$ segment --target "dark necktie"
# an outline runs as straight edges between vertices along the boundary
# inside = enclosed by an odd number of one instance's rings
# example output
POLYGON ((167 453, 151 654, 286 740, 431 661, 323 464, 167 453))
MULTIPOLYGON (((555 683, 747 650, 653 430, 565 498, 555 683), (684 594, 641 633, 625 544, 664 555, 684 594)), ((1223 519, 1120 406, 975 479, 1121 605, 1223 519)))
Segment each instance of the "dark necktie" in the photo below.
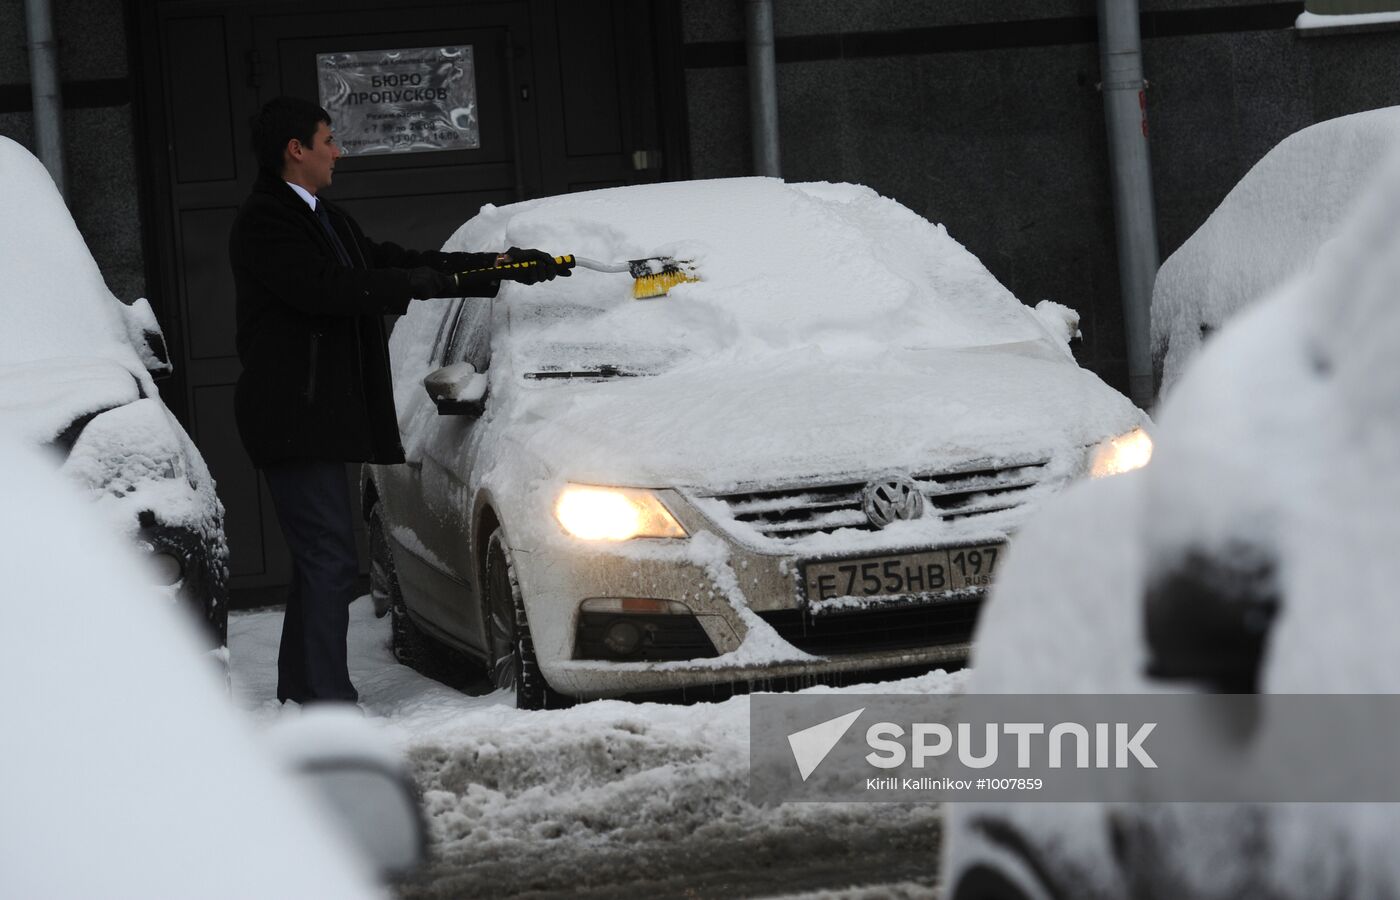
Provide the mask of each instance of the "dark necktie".
POLYGON ((341 264, 346 267, 352 267, 352 261, 340 238, 332 225, 324 204, 318 200, 314 210, 316 217, 329 237, 341 264))

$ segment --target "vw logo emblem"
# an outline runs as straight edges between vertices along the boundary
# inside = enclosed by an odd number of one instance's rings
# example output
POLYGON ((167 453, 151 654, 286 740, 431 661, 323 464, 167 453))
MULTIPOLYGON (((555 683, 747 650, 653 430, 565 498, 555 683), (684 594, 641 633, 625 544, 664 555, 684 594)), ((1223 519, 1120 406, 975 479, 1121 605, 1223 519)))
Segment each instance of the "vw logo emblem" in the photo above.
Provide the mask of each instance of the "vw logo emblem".
POLYGON ((924 516, 925 500, 912 478, 904 475, 889 475, 867 484, 862 493, 862 509, 869 520, 876 528, 883 528, 896 520, 913 520, 924 516))

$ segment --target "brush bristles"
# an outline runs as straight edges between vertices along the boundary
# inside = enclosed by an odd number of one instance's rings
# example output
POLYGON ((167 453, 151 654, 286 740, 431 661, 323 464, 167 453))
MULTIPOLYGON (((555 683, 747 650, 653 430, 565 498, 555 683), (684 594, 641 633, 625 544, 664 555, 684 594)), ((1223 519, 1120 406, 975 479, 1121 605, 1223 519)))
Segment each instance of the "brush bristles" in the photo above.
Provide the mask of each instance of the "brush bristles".
POLYGON ((634 299, 646 299, 664 296, 669 290, 677 285, 687 282, 697 282, 700 278, 679 270, 672 270, 636 277, 634 284, 634 299))

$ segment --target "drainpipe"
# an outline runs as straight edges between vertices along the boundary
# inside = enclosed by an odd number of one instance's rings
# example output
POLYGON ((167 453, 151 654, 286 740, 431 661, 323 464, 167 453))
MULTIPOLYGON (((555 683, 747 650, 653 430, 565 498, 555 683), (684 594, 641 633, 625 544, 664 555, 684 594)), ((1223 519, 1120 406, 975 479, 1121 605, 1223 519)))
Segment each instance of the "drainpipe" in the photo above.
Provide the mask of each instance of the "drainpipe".
POLYGON ((781 177, 778 136, 778 124, 772 7, 771 0, 746 0, 747 14, 747 58, 749 79, 754 168, 757 175, 781 177))
POLYGON ((51 10, 48 0, 25 0, 28 40, 29 45, 35 143, 37 155, 49 172, 60 192, 66 196, 63 159, 62 118, 62 104, 58 71, 57 46, 53 31, 51 10))
POLYGON ((1138 0, 1098 0, 1102 78, 1117 234, 1118 259, 1126 335, 1131 400, 1146 410, 1153 403, 1154 391, 1150 346, 1150 308, 1153 285, 1159 262, 1148 139, 1146 84, 1142 72, 1138 0))

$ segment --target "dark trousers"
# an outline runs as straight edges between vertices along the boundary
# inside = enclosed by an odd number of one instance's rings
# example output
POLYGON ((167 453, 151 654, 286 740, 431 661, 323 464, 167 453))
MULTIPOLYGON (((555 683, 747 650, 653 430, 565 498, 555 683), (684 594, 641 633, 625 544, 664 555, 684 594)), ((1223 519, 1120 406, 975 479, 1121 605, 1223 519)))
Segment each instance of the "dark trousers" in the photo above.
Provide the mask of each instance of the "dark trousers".
POLYGON ((293 560, 293 577, 287 601, 278 660, 278 700, 304 703, 316 701, 356 701, 359 695, 350 680, 347 661, 348 607, 353 600, 358 564, 352 524, 352 507, 345 465, 338 462, 300 461, 273 465, 263 469, 281 527, 293 560))

